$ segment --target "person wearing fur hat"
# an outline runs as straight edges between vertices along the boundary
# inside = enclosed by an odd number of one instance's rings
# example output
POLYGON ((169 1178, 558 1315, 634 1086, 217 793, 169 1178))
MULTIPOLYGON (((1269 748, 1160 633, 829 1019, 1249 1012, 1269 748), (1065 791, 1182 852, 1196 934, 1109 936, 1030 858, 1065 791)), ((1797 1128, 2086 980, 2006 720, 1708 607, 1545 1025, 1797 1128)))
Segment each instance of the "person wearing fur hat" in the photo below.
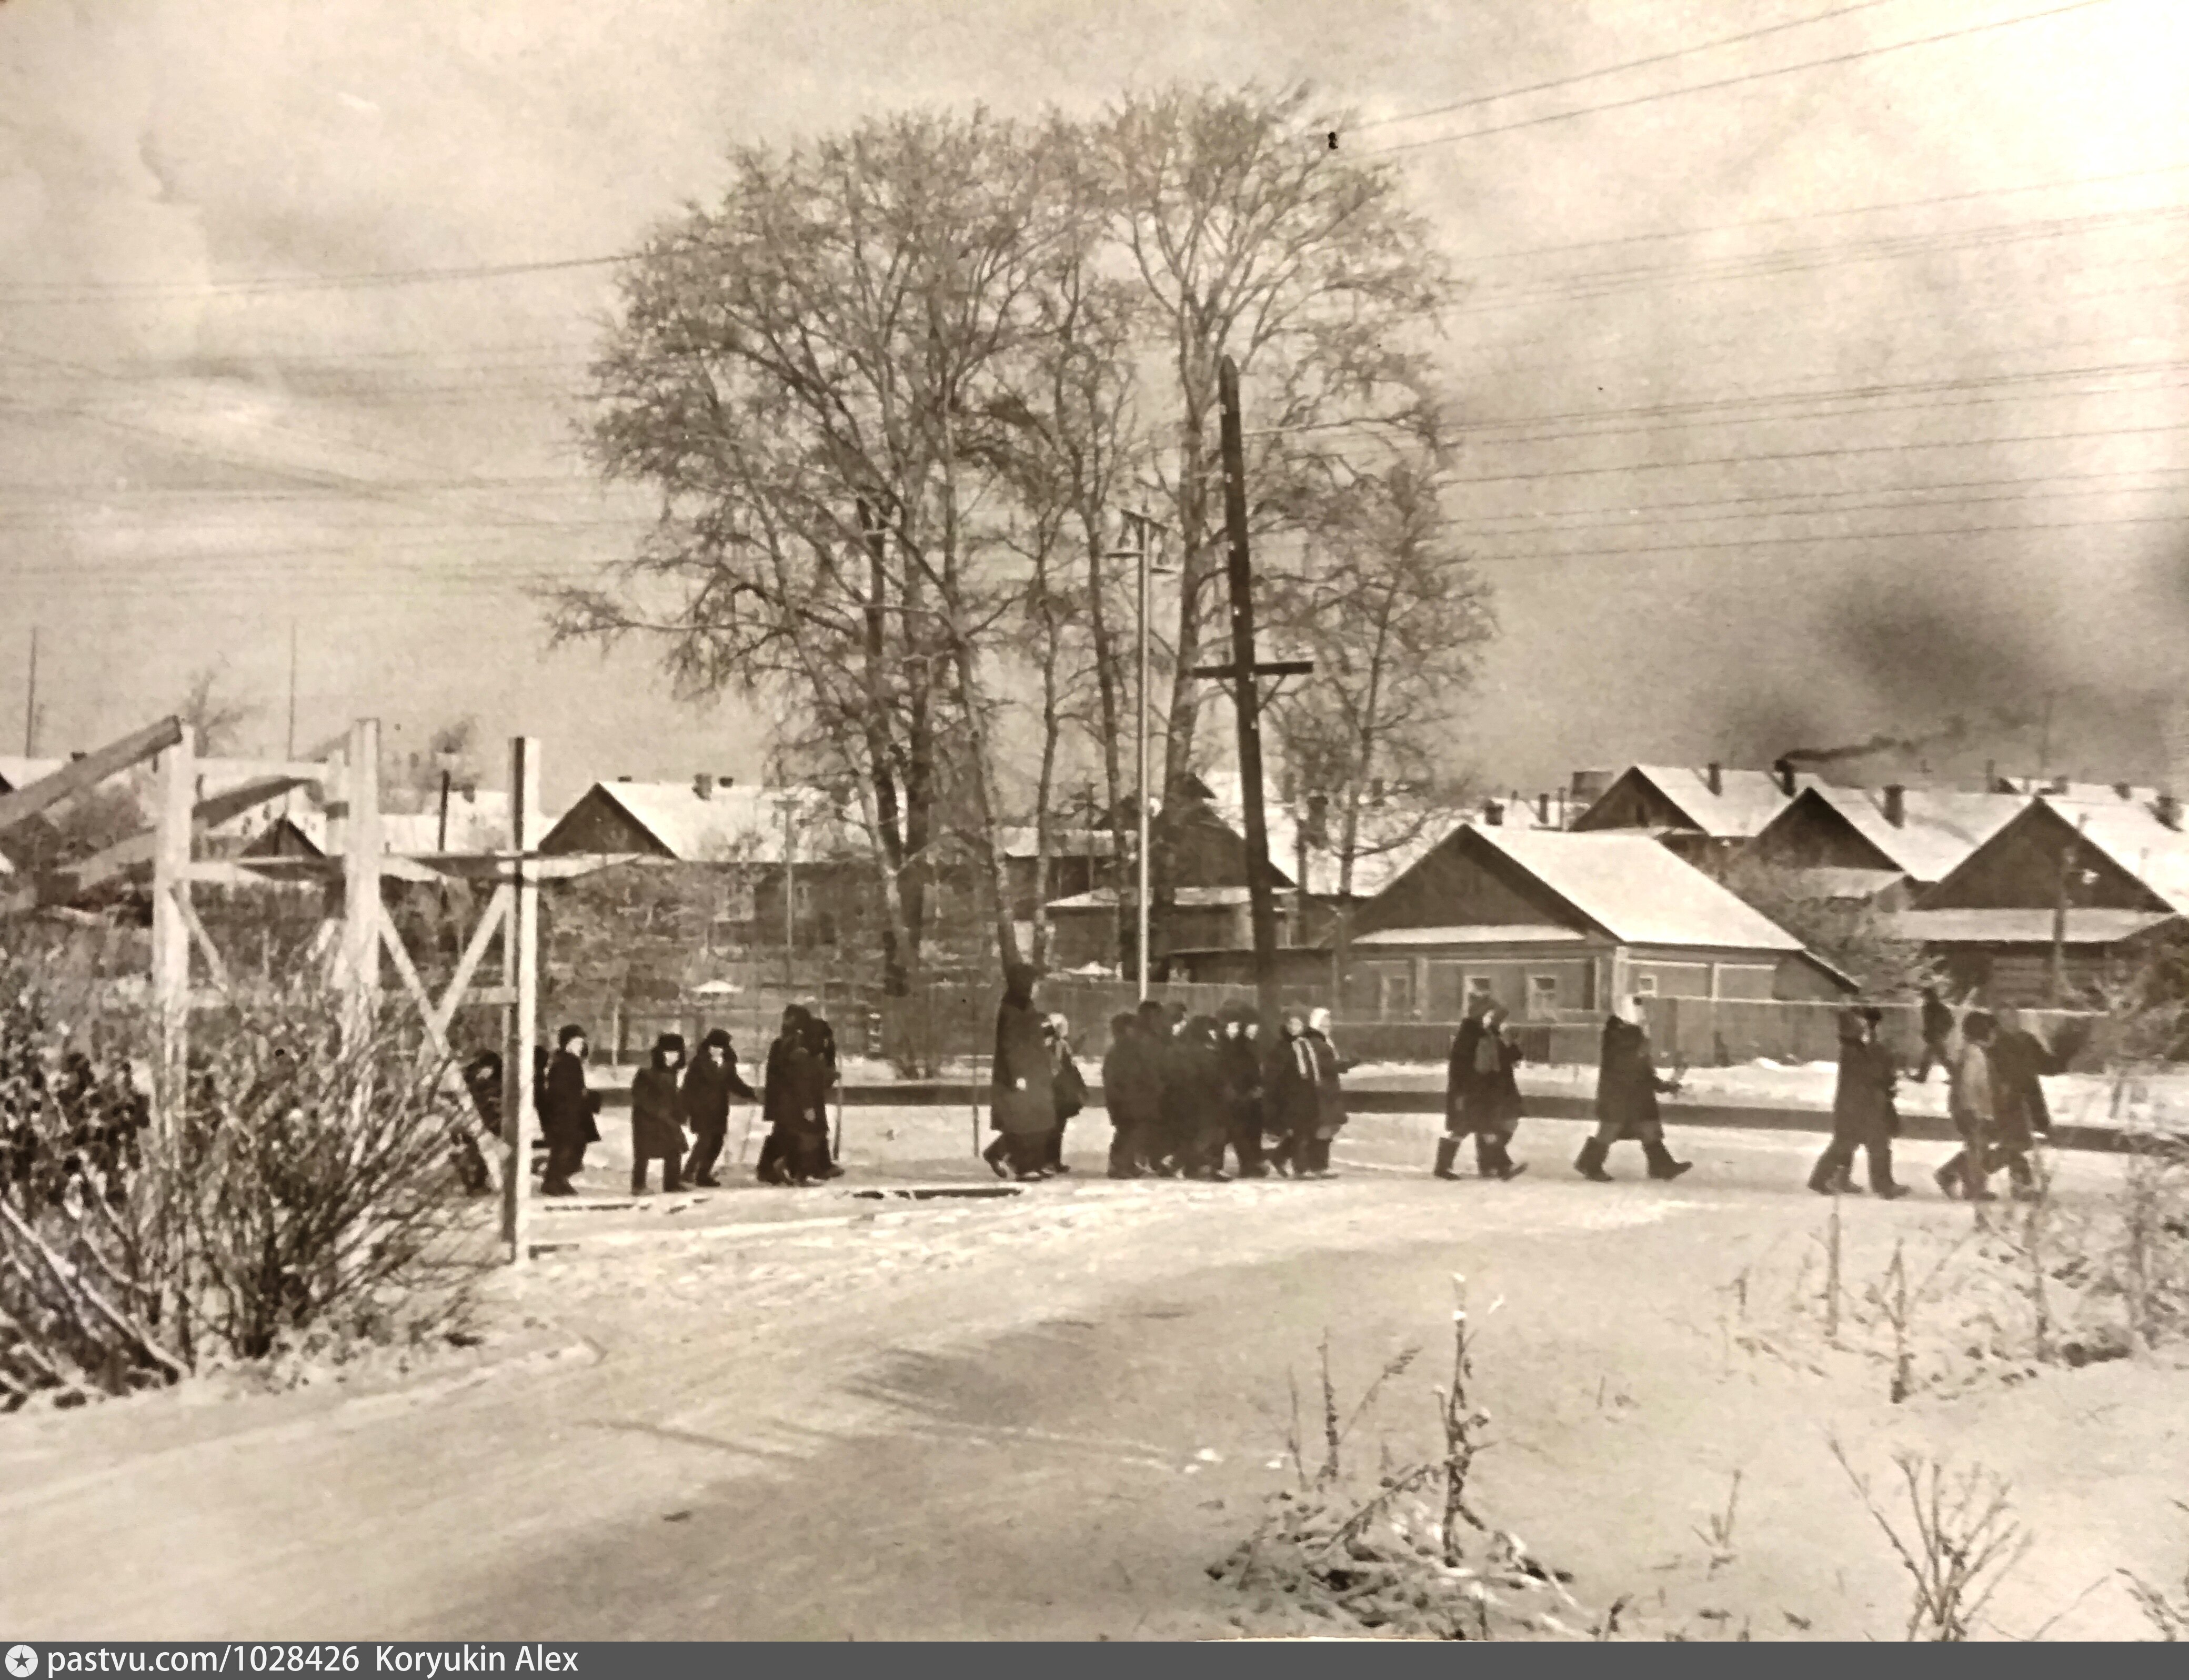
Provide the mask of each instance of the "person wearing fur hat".
POLYGON ((587 1039, 584 1027, 571 1023, 557 1033, 557 1049, 550 1061, 535 1100, 550 1151, 542 1188, 543 1195, 566 1196, 576 1194, 570 1178, 580 1168, 585 1146, 597 1136, 598 1095, 588 1089, 585 1068, 587 1039))
POLYGON ((1120 1012, 1110 1019, 1110 1044, 1103 1060, 1101 1074, 1106 1112, 1113 1128, 1107 1174, 1113 1179, 1135 1179, 1144 1176, 1145 1148, 1160 1112, 1161 1088, 1151 1045, 1143 1030, 1143 1016, 1132 1012, 1120 1012))
POLYGON ((1261 1052, 1258 1043, 1259 1022, 1252 1009, 1236 1005, 1225 1012, 1221 1044, 1226 1076, 1229 1145, 1236 1157, 1239 1178, 1260 1178, 1269 1174, 1263 1156, 1262 1137, 1264 1123, 1261 1052))
POLYGON ((631 1094, 632 1161, 631 1187, 633 1195, 646 1193, 650 1162, 661 1160, 664 1192, 674 1192, 680 1189, 680 1169, 686 1142, 682 1126, 682 1103, 677 1075, 686 1052, 682 1036, 665 1032, 656 1041, 648 1066, 636 1074, 631 1094))
POLYGON ((687 1164, 687 1175, 693 1185, 707 1188, 720 1187, 713 1171, 727 1135, 729 1102, 732 1095, 751 1102, 759 1098, 739 1074, 736 1054, 728 1032, 718 1027, 706 1034, 682 1085, 681 1098, 683 1118, 693 1132, 693 1145, 687 1164))

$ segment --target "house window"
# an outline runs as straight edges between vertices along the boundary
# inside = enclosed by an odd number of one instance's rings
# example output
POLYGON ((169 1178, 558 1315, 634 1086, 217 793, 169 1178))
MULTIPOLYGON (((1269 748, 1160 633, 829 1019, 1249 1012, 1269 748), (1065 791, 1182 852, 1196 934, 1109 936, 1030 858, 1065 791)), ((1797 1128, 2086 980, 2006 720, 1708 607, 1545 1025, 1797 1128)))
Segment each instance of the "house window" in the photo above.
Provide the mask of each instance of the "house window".
POLYGON ((1560 1000, 1559 981, 1555 975, 1536 975, 1530 977, 1528 997, 1529 1019, 1541 1021, 1554 1020, 1558 1013, 1560 1000))
POLYGON ((1405 1018, 1412 1015, 1411 973, 1404 968, 1389 968, 1379 974, 1378 1017, 1383 1019, 1405 1018))
POLYGON ((751 923, 758 919, 755 882, 750 875, 741 874, 732 880, 725 896, 723 919, 732 923, 751 923))
POLYGON ((1641 974, 1634 976, 1632 981, 1633 994, 1638 997, 1653 998, 1658 995, 1659 987, 1658 976, 1654 974, 1641 974))

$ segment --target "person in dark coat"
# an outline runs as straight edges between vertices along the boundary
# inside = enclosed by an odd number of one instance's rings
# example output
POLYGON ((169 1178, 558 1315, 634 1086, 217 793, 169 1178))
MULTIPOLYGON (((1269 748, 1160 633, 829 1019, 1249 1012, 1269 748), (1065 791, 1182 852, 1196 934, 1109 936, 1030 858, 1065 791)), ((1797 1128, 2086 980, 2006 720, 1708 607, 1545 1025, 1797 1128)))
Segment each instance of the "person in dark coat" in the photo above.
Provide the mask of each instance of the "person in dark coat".
POLYGON ((682 1083, 681 1099, 684 1123, 693 1130, 693 1147, 687 1165, 687 1176, 693 1185, 708 1188, 720 1187, 713 1172, 727 1135, 729 1103, 732 1095, 747 1101, 758 1101, 757 1094, 742 1079, 730 1034, 719 1027, 708 1032, 682 1083))
POLYGON ((645 1194, 650 1162, 661 1160, 664 1192, 674 1192, 680 1189, 680 1168, 685 1150, 679 1075, 686 1049, 681 1035, 666 1032, 657 1040, 648 1066, 637 1071, 631 1090, 632 1164, 631 1185, 633 1195, 645 1194))
POLYGON ((1230 1086, 1220 1023, 1214 1015, 1192 1015, 1174 1043, 1174 1072, 1171 1092, 1172 1124, 1181 1176, 1208 1182, 1230 1182, 1230 1175, 1223 1171, 1223 1158, 1229 1134, 1230 1086))
POLYGON ((585 1070, 587 1041, 583 1027, 574 1024, 561 1028, 545 1080, 540 1083, 538 1107, 549 1145, 549 1157, 542 1194, 562 1196, 575 1195, 570 1177, 580 1168, 586 1144, 597 1134, 598 1095, 588 1089, 585 1070))
POLYGON ((1104 1058, 1101 1074, 1106 1109, 1113 1128, 1107 1174, 1113 1179, 1135 1179, 1144 1175, 1145 1149, 1160 1112, 1161 1088, 1139 1015, 1124 1011, 1111 1017, 1110 1044, 1104 1058))
POLYGON ((1484 1036, 1483 1017, 1487 999, 1470 998, 1466 1016, 1456 1033, 1448 1055, 1445 1133, 1437 1144, 1433 1175, 1441 1179, 1457 1180, 1460 1175, 1453 1169, 1459 1149, 1471 1126, 1473 1089, 1479 1077, 1476 1064, 1484 1036))
POLYGON ((836 1036, 829 1021, 820 1013, 820 999, 810 996, 800 1001, 806 1012, 807 1039, 821 1065, 824 1087, 823 1122, 818 1138, 816 1175, 831 1179, 843 1176, 843 1169, 834 1162, 825 1113, 827 1092, 834 1090, 840 1083, 840 1077, 836 1036))
POLYGON ((1517 1083, 1517 1068, 1524 1055, 1507 1031, 1508 1013, 1502 1006, 1492 1003, 1485 1010, 1473 1052, 1473 1078, 1468 1089, 1464 1121, 1473 1135, 1479 1175, 1507 1181, 1525 1170, 1523 1165, 1513 1162, 1508 1151, 1523 1110, 1517 1083))
POLYGON ((477 1127, 463 1126, 457 1130, 452 1147, 459 1181, 467 1195, 485 1195, 491 1187, 491 1176, 482 1147, 495 1148, 502 1131, 503 1063, 501 1055, 488 1049, 477 1053, 461 1069, 461 1077, 477 1117, 477 1127))
POLYGON ((762 1117, 769 1125, 755 1168, 755 1177, 762 1183, 782 1185, 792 1183, 790 1167, 800 1149, 792 1123, 794 1101, 788 1062, 810 1043, 807 1028, 811 1017, 803 1006, 794 1003, 784 1007, 777 1037, 772 1041, 765 1060, 761 1094, 762 1117))
POLYGON ((1830 1142, 1816 1162, 1807 1187, 1821 1194, 1852 1194, 1852 1162, 1857 1148, 1865 1150, 1871 1189, 1881 1199, 1895 1199, 1909 1192, 1892 1178, 1892 1141, 1899 1128, 1893 1094, 1897 1075, 1892 1056, 1877 1037, 1883 1013, 1873 1005, 1842 1010, 1839 1021, 1839 1064, 1834 1100, 1834 1127, 1830 1142))
MULTIPOLYGON (((1232 1010, 1224 1022, 1221 1046, 1225 1072, 1229 1142, 1241 1178, 1260 1178, 1269 1174, 1263 1157, 1262 1139, 1264 1123, 1261 1049, 1258 1041, 1259 1023, 1250 1009, 1232 1010)), ((1223 1165, 1219 1150, 1217 1164, 1223 1165)))
POLYGON ((1611 1180, 1604 1166, 1611 1144, 1632 1137, 1643 1144, 1650 1178, 1670 1181, 1688 1170, 1693 1163, 1675 1160, 1665 1145, 1657 1096, 1677 1090, 1677 1083, 1660 1078, 1654 1062, 1643 1001, 1637 998, 1607 1019, 1602 1039, 1595 1106, 1598 1128, 1585 1143, 1575 1165, 1582 1176, 1599 1183, 1611 1180))
POLYGON ((2024 1027, 2018 1011, 2002 1008, 1989 1052, 1994 1106, 1994 1125, 1986 1162, 1988 1170, 2006 1169, 2018 1199, 2035 1195, 2038 1186, 2031 1157, 2039 1137, 2050 1134, 2052 1123, 2040 1078, 2065 1072, 2064 1061, 2042 1039, 2024 1027))
MULTIPOLYGON (((1335 1176, 1330 1163, 1332 1145, 1349 1118, 1345 1094, 1339 1080, 1353 1064, 1341 1056, 1329 1036, 1331 1011, 1319 1006, 1309 1012, 1302 1041, 1309 1047, 1316 1077, 1316 1123, 1306 1155, 1304 1176, 1321 1178, 1335 1176)), ((1299 1172, 1300 1162, 1295 1157, 1295 1171, 1299 1172)))
POLYGON ((1306 1177, 1314 1157, 1315 1133, 1320 1119, 1317 1064, 1313 1048, 1308 1040, 1305 1013, 1294 1008, 1287 1011, 1264 1069, 1264 1101, 1270 1124, 1279 1135, 1270 1158, 1273 1168, 1282 1174, 1306 1177))
POLYGON ((1145 1173, 1174 1176, 1179 1168, 1168 1128, 1170 1109, 1163 1096, 1170 1081, 1176 1025, 1162 1004, 1152 998, 1141 1001, 1137 1010, 1140 1042, 1140 1052, 1145 1071, 1149 1103, 1136 1144, 1139 1165, 1145 1173))
POLYGON ((1004 996, 998 1010, 994 1056, 992 1064, 992 1124, 999 1135, 983 1155, 998 1176, 1013 1175, 1024 1181, 1045 1178, 1046 1136, 1055 1126, 1054 1059, 1044 1032, 1046 1023, 1034 1003, 1035 971, 1030 964, 1015 962, 1006 969, 1004 996))
POLYGON ((1919 1065, 1914 1077, 1916 1083, 1925 1083, 1933 1065, 1943 1067, 1949 1065, 1949 1044, 1955 1025, 1953 1010, 1941 999, 1936 987, 1927 986, 1921 989, 1919 1022, 1923 1046, 1919 1065))
POLYGON ((1069 1018, 1061 1013, 1051 1013, 1046 1019, 1044 1034, 1050 1051, 1053 1072, 1052 1090, 1057 1123, 1045 1141, 1042 1164, 1052 1174, 1067 1173, 1072 1169, 1063 1158, 1065 1131, 1070 1119, 1083 1112, 1089 1093, 1070 1038, 1069 1018))

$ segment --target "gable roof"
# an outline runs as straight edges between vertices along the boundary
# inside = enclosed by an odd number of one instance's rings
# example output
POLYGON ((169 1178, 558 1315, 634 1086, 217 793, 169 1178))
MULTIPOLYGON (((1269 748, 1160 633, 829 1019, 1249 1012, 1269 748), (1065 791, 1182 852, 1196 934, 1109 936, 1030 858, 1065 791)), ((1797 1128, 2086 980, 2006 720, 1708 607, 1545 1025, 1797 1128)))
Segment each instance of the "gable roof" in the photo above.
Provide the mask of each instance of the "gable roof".
POLYGON ((1465 833, 1498 851, 1621 943, 1796 953, 1803 949, 1802 942, 1726 888, 1649 837, 1638 833, 1511 829, 1469 824, 1465 833))
MULTIPOLYGON (((1372 898, 1448 837, 1463 819, 1460 810, 1398 796, 1363 803, 1350 892, 1354 898, 1372 898)), ((1338 850, 1328 844, 1306 847, 1304 884, 1292 880, 1300 867, 1300 817, 1273 795, 1264 800, 1270 865, 1291 885, 1302 885, 1311 897, 1332 897, 1338 896, 1343 861, 1338 850)), ((1244 834, 1243 779, 1238 772, 1210 771, 1194 779, 1210 793, 1206 809, 1235 833, 1244 834)), ((1535 809, 1524 801, 1506 806, 1504 822, 1513 827, 1534 827, 1538 820, 1535 809)))
POLYGON ((1886 817, 1883 790, 1817 784, 1807 789, 1785 808, 1782 817, 1803 800, 1819 800, 1838 813, 1867 841, 1917 884, 1938 882, 2020 813, 2028 802, 2026 795, 1920 788, 1905 789, 1903 794, 1903 821, 1897 825, 1886 817))
MULTIPOLYGON (((1628 776, 1642 776, 1689 819, 1696 830, 1714 840, 1750 840, 1757 834, 1792 801, 1775 775, 1767 771, 1721 766, 1718 792, 1711 792, 1707 769, 1636 764, 1614 782, 1614 789, 1628 776)), ((1796 792, 1823 783, 1817 776, 1796 774, 1796 792)))
POLYGON ((703 797, 691 783, 597 782, 585 797, 606 800, 655 839, 670 855, 682 862, 783 863, 787 835, 793 861, 816 861, 865 851, 856 822, 824 790, 809 786, 762 787, 716 784, 703 797))
POLYGON ((2098 806, 2068 801, 2056 805, 2048 796, 2033 802, 2045 806, 2062 821, 2081 829, 2084 840, 2137 880, 2177 912, 2189 913, 2189 834, 2161 822, 2149 806, 2117 801, 2098 806))

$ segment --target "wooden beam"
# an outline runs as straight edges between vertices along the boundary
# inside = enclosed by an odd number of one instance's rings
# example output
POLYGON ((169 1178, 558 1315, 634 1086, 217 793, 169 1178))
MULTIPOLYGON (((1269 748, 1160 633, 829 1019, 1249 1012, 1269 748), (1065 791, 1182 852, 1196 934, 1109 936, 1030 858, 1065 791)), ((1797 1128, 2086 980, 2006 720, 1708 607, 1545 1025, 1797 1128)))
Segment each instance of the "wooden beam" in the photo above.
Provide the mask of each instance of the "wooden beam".
POLYGON ((186 912, 191 854, 191 803, 195 785, 194 730, 178 724, 176 741, 161 756, 161 812, 154 852, 151 972, 150 977, 160 1046, 155 1106, 158 1123, 172 1137, 184 1095, 187 1062, 189 967, 186 912))
POLYGON ((183 922, 191 942, 198 947, 217 986, 223 991, 232 990, 232 980, 224 961, 195 909, 185 885, 178 884, 175 891, 183 922))
POLYGON ((521 1268, 528 1264, 530 1180, 524 1131, 534 1105, 533 1065, 538 1022, 538 886, 523 855, 535 849, 545 828, 540 822, 540 752, 536 738, 519 737, 511 740, 510 801, 516 872, 508 936, 504 940, 504 979, 515 995, 506 1035, 504 1123, 505 1128, 504 1233, 509 1243, 512 1264, 521 1268))
POLYGON ((393 963, 405 990, 411 995, 433 1043, 445 1059, 453 1060, 453 1053, 443 1032, 436 1021, 434 1004, 395 925, 383 908, 378 919, 378 936, 393 963))
POLYGON ((340 970, 352 1027, 360 1031, 370 1019, 380 985, 382 853, 382 834, 378 801, 378 720, 361 718, 352 726, 344 779, 351 808, 345 827, 344 862, 345 897, 340 970))
POLYGON ((54 805, 83 792, 117 773, 168 749, 182 741, 184 727, 177 717, 170 716, 73 761, 31 784, 0 797, 0 831, 5 831, 54 805))
POLYGON ((506 923, 513 897, 511 887, 496 887, 475 927, 440 1002, 433 1010, 433 1020, 444 1034, 453 1022, 455 1012, 462 1004, 474 975, 497 929, 506 923))

